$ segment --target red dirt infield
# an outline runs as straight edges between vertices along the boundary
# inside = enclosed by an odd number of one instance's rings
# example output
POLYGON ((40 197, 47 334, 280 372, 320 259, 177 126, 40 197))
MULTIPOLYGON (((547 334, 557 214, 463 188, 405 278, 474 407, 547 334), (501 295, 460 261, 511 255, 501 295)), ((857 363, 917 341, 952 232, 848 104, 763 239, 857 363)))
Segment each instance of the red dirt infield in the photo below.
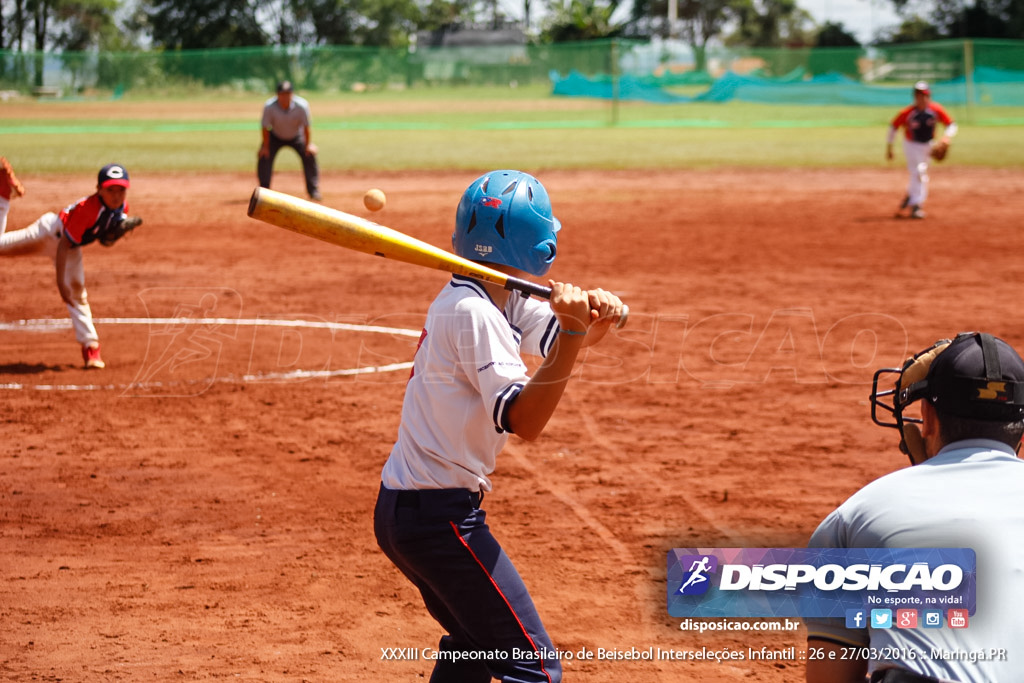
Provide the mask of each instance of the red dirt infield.
MULTIPOLYGON (((50 262, 39 255, 0 259, 0 623, 0 679, 106 681, 110 680, 393 681, 429 678, 430 661, 389 659, 390 648, 433 648, 442 634, 415 592, 375 546, 371 520, 379 473, 397 431, 405 378, 425 311, 447 275, 347 251, 248 219, 251 174, 134 174, 130 203, 146 224, 110 250, 94 244, 85 253, 87 285, 108 369, 85 372, 71 330, 12 326, 22 320, 66 320, 50 262)), ((629 324, 587 354, 546 432, 536 443, 511 438, 484 504, 492 528, 524 577, 557 648, 595 657, 563 660, 566 681, 802 681, 805 631, 688 632, 666 612, 666 553, 674 547, 802 547, 821 518, 862 484, 906 464, 894 432, 871 425, 867 400, 872 372, 957 331, 982 328, 1024 349, 1024 321, 1014 309, 1024 278, 1016 249, 1021 212, 1019 172, 947 167, 934 168, 927 220, 894 220, 905 172, 888 169, 540 172, 563 226, 553 278, 616 291, 632 308, 629 324), (624 656, 649 649, 742 653, 733 662, 599 659, 599 649, 624 656), (776 659, 750 659, 762 646, 778 653, 776 659)), ((439 246, 448 247, 455 204, 475 173, 325 174, 324 204, 364 216, 362 192, 376 186, 387 192, 387 208, 370 218, 439 246)), ((29 193, 12 204, 9 231, 90 192, 90 177, 20 175, 29 193)), ((278 171, 273 188, 302 196, 300 173, 278 171)))

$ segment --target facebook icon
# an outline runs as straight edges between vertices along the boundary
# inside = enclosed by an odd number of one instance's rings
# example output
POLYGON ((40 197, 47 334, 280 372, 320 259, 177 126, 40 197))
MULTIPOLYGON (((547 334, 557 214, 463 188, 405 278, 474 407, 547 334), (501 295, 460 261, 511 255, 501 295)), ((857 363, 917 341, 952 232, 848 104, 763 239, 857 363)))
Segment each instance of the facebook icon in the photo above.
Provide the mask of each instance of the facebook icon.
POLYGON ((862 609, 846 609, 846 628, 851 629, 863 629, 867 627, 866 610, 862 609))

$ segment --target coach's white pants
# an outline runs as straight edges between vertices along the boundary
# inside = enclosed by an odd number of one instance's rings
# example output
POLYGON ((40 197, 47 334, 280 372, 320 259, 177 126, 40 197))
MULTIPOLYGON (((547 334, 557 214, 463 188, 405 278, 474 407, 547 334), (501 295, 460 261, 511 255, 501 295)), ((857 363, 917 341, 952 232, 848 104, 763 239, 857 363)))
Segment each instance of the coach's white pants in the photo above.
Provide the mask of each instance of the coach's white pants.
POLYGON ((35 253, 47 254, 55 262, 58 290, 68 309, 77 341, 81 344, 98 343, 98 336, 93 323, 84 280, 84 266, 81 248, 60 248, 62 224, 57 213, 46 213, 26 228, 7 232, 7 219, 10 205, 8 200, 0 198, 0 256, 10 256, 35 253))
POLYGON ((909 178, 907 189, 907 194, 910 206, 922 206, 927 198, 929 177, 928 173, 930 160, 931 142, 923 143, 904 139, 904 150, 909 178))

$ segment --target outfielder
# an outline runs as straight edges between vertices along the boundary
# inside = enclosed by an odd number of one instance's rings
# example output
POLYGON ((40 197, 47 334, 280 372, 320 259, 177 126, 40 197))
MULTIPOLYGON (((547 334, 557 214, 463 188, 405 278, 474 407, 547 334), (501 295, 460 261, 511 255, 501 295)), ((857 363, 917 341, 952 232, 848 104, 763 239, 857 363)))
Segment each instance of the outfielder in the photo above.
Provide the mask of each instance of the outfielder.
POLYGON ((96 192, 69 205, 58 213, 48 212, 22 230, 6 231, 10 200, 25 194, 7 159, 0 158, 0 256, 43 252, 52 257, 55 264, 58 290, 69 311, 75 336, 81 347, 85 368, 96 369, 106 367, 100 353, 99 338, 93 323, 85 286, 82 247, 95 241, 109 247, 128 232, 142 223, 141 218, 127 216, 128 206, 126 197, 130 182, 127 170, 119 164, 108 164, 99 171, 96 192))
MULTIPOLYGON (((520 575, 488 528, 481 504, 497 456, 512 432, 529 441, 538 438, 557 406, 581 349, 600 341, 622 313, 622 301, 602 289, 584 290, 571 284, 551 281, 551 302, 525 298, 495 285, 455 275, 430 306, 404 399, 398 438, 383 469, 374 518, 376 538, 384 553, 420 591, 428 611, 446 630, 430 680, 436 683, 483 683, 495 678, 508 682, 559 682, 562 666, 520 575), (545 358, 532 377, 528 376, 521 352, 545 358), (517 659, 512 652, 531 653, 517 659)), ((547 191, 536 178, 518 171, 502 170, 487 173, 468 186, 457 208, 453 241, 455 253, 519 277, 544 276, 555 258, 560 222, 554 217, 547 191)))
POLYGON ((832 548, 973 548, 977 558, 977 609, 970 619, 947 612, 940 628, 898 628, 846 629, 844 620, 807 619, 808 642, 833 655, 807 662, 807 683, 862 683, 869 669, 872 683, 985 682, 1024 681, 1024 621, 1019 612, 1024 602, 1024 512, 1024 463, 1016 455, 1024 429, 1024 361, 1007 343, 986 333, 963 333, 951 341, 943 340, 909 359, 901 369, 878 370, 871 398, 873 418, 877 424, 900 429, 901 447, 913 466, 891 473, 862 488, 826 518, 812 535, 809 546, 832 548), (878 391, 878 376, 889 373, 899 375, 893 390, 878 391), (879 420, 878 407, 891 412, 895 421, 879 420), (919 401, 920 419, 904 413, 919 401), (963 658, 968 653, 985 653, 984 657, 963 658), (869 658, 850 654, 875 653, 869 658), (891 395, 891 406, 881 401, 891 395))
POLYGON ((887 136, 886 159, 893 160, 893 145, 897 132, 901 127, 905 130, 903 146, 909 178, 906 194, 897 212, 897 216, 901 216, 903 210, 910 209, 910 218, 921 219, 925 217, 923 206, 928 195, 929 165, 932 158, 939 160, 945 158, 951 139, 956 135, 957 125, 941 105, 931 100, 930 88, 927 82, 918 80, 913 89, 914 103, 901 110, 891 123, 887 136), (944 127, 944 135, 938 143, 934 142, 936 125, 940 121, 944 127))

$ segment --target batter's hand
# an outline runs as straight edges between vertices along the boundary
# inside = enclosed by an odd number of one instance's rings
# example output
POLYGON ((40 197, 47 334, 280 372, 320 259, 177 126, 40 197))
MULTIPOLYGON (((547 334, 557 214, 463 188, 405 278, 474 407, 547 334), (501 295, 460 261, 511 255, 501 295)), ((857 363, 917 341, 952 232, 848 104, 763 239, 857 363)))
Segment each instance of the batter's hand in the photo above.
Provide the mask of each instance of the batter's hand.
POLYGON ((258 151, 258 158, 264 158, 269 157, 270 152, 269 145, 262 145, 258 151))
POLYGON ((886 159, 891 161, 894 157, 893 149, 891 144, 887 145, 886 152, 886 159))
POLYGON ((549 280, 552 291, 550 302, 551 308, 557 319, 561 329, 570 333, 580 333, 585 334, 593 321, 590 298, 590 292, 568 283, 561 283, 549 280))
POLYGON ((619 321, 622 315, 624 306, 621 300, 613 294, 602 289, 598 288, 588 292, 591 311, 592 324, 597 325, 610 325, 619 321))

